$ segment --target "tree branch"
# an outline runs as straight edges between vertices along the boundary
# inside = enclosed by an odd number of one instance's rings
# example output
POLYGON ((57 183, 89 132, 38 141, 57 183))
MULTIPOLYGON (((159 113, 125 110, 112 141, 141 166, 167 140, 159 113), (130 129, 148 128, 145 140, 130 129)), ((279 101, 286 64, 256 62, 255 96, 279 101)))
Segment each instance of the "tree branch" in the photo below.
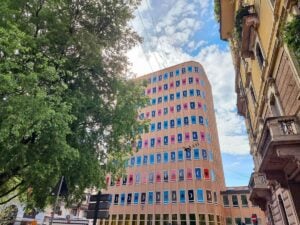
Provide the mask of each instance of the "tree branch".
POLYGON ((22 181, 21 182, 9 190, 4 193, 0 195, 0 199, 1 198, 7 195, 15 190, 20 186, 26 182, 22 181))
POLYGON ((3 205, 7 203, 21 194, 25 192, 25 190, 23 190, 19 192, 15 195, 14 195, 8 199, 2 202, 0 202, 0 205, 3 205))

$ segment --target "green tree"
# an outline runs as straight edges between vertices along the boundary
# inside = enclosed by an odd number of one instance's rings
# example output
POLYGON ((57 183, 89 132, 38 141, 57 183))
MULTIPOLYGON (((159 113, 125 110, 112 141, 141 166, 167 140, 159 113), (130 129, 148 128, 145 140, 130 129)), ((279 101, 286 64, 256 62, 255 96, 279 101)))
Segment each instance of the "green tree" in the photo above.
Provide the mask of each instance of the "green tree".
POLYGON ((133 143, 138 136, 138 129, 145 124, 136 120, 139 108, 146 104, 147 100, 143 93, 142 85, 126 79, 128 64, 125 53, 141 39, 128 25, 128 21, 132 19, 136 4, 129 1, 109 0, 2 0, 0 7, 0 173, 0 205, 17 196, 31 207, 42 208, 51 200, 50 192, 63 174, 66 178, 69 189, 68 201, 79 200, 85 188, 95 186, 99 188, 104 186, 104 177, 107 172, 116 173, 122 166, 122 159, 131 152, 133 143))

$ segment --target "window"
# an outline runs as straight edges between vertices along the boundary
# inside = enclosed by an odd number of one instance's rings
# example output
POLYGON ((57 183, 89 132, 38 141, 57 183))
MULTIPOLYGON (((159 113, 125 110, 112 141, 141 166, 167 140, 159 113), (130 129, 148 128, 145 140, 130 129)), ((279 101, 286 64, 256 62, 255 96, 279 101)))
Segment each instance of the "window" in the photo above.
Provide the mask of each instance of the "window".
POLYGON ((184 110, 187 110, 188 109, 188 105, 189 104, 185 103, 183 105, 184 110))
MULTIPOLYGON (((147 224, 151 224, 152 225, 153 215, 152 214, 148 214, 147 217, 147 224)), ((126 225, 126 224, 125 223, 125 225, 126 225)))
POLYGON ((168 100, 168 95, 165 95, 164 98, 164 102, 167 102, 168 100))
POLYGON ((157 125, 157 130, 161 130, 161 122, 158 122, 157 125))
POLYGON ((150 164, 153 165, 154 163, 154 157, 155 159, 154 154, 151 154, 150 157, 150 164))
POLYGON ((164 108, 164 115, 168 114, 168 108, 164 108))
POLYGON ((118 205, 119 199, 119 195, 117 194, 115 194, 114 199, 114 205, 118 205))
POLYGON ((175 144, 175 135, 171 135, 171 144, 175 144))
POLYGON ((131 203, 132 197, 132 193, 128 193, 127 198, 127 204, 130 205, 131 203))
POLYGON ((213 169, 209 170, 211 171, 211 180, 214 181, 215 181, 216 178, 215 173, 213 169))
POLYGON ((179 173, 178 171, 179 175, 178 178, 179 176, 179 181, 183 181, 184 179, 184 169, 179 169, 179 173))
POLYGON ((174 128, 175 126, 175 122, 172 118, 172 120, 170 120, 170 128, 174 128))
POLYGON ((163 157, 164 163, 168 163, 168 152, 164 152, 163 157))
POLYGON ((213 192, 214 203, 217 204, 218 201, 217 194, 216 192, 213 192))
POLYGON ((161 174, 158 170, 158 172, 156 172, 156 182, 159 183, 161 182, 161 174))
POLYGON ((180 92, 176 92, 176 99, 180 99, 180 92))
POLYGON ((229 207, 229 200, 228 195, 223 195, 223 201, 224 207, 229 207))
POLYGON ((126 185, 127 183, 127 176, 125 175, 122 179, 122 185, 126 185))
POLYGON ((248 205, 247 196, 245 195, 241 195, 242 208, 243 207, 248 207, 248 205))
POLYGON ((196 124, 196 116, 191 116, 191 122, 192 124, 196 124))
POLYGON ((163 193, 164 199, 164 204, 168 204, 169 202, 169 191, 164 191, 164 195, 163 193))
POLYGON ((162 110, 160 109, 159 108, 157 112, 159 113, 157 113, 159 117, 160 115, 161 117, 162 110))
POLYGON ((178 161, 182 161, 183 159, 183 151, 182 150, 178 150, 178 161))
POLYGON ((176 191, 172 191, 171 193, 172 203, 177 203, 177 192, 176 191))
POLYGON ((169 74, 170 78, 174 77, 173 76, 173 72, 172 70, 169 74))
POLYGON ((137 173, 135 177, 136 177, 135 182, 136 184, 140 184, 140 173, 137 173))
POLYGON ((154 109, 151 113, 151 116, 154 117, 155 117, 155 111, 154 109))
POLYGON ((176 106, 176 111, 179 112, 181 111, 181 105, 180 104, 176 106))
POLYGON ((187 97, 187 90, 186 90, 184 91, 183 92, 183 97, 187 97))
POLYGON ((213 214, 208 214, 208 224, 211 225, 215 225, 215 219, 213 214))
POLYGON ((201 180, 202 176, 201 173, 201 169, 199 168, 195 168, 195 176, 196 180, 201 180))
POLYGON ((170 106, 170 112, 173 113, 174 111, 174 106, 170 106))
POLYGON ((185 141, 190 141, 190 136, 189 132, 186 132, 185 135, 185 141))
POLYGON ((195 148, 194 151, 194 159, 198 160, 199 159, 200 159, 199 149, 195 148))
POLYGON ((167 80, 168 78, 168 73, 165 73, 164 76, 164 80, 167 80))
POLYGON ((131 157, 131 166, 134 166, 135 162, 135 157, 131 157))
POLYGON ((209 178, 210 180, 210 176, 209 169, 204 169, 204 178, 208 180, 209 178))
POLYGON ((182 85, 186 85, 186 78, 185 78, 183 79, 182 80, 182 85))
POLYGON ((194 96, 194 89, 190 89, 189 91, 189 95, 192 96, 194 96))
POLYGON ((177 127, 181 127, 181 118, 177 118, 177 127))
POLYGON ((182 134, 180 133, 178 134, 177 135, 177 141, 178 143, 182 143, 182 134))
POLYGON ((158 99, 158 103, 162 103, 162 97, 159 97, 158 99))
POLYGON ((168 84, 164 84, 164 86, 163 84, 164 90, 168 90, 168 84))
POLYGON ((151 204, 149 205, 153 204, 153 192, 148 192, 148 204, 151 204))
MULTIPOLYGON (((180 203, 185 203, 185 190, 181 190, 179 191, 180 199, 180 203)), ((184 213, 184 215, 185 215, 185 214, 184 213)))
POLYGON ((195 109, 195 102, 190 102, 190 107, 191 109, 195 109))
POLYGON ((156 198, 156 204, 160 204, 161 202, 161 193, 159 192, 155 192, 156 198))
POLYGON ((202 91, 202 96, 205 100, 206 96, 206 92, 204 91, 202 91))
POLYGON ((264 57, 260 46, 258 42, 256 45, 256 50, 255 48, 256 52, 256 57, 259 65, 261 69, 262 69, 262 68, 264 64, 264 57))
POLYGON ((138 149, 141 149, 142 147, 142 140, 139 140, 138 143, 138 149))
POLYGON ((176 70, 176 75, 177 77, 180 73, 180 71, 178 70, 176 70))
POLYGON ((174 99, 174 94, 170 94, 170 101, 173 101, 174 99))
POLYGON ((187 171, 187 180, 192 180, 192 169, 188 168, 187 171))
POLYGON ((192 72, 193 67, 192 66, 188 66, 188 72, 192 72))
POLYGON ((189 121, 188 117, 184 117, 184 125, 189 125, 189 121))
POLYGON ((164 171, 163 174, 163 180, 164 182, 168 182, 168 171, 164 171))
POLYGON ((194 141, 198 140, 198 133, 196 132, 192 132, 193 139, 194 141))
POLYGON ((180 80, 177 80, 175 83, 176 87, 179 87, 180 85, 180 80))
MULTIPOLYGON (((137 225, 137 214, 133 214, 132 223, 131 225, 137 225)), ((109 225, 114 225, 112 224, 111 224, 109 225)))
POLYGON ((147 148, 148 146, 148 140, 144 140, 144 147, 147 148))
POLYGON ((168 136, 164 136, 164 145, 168 145, 168 136))
POLYGON ((202 86, 205 86, 205 84, 204 80, 201 80, 200 82, 202 86))
POLYGON ((205 214, 199 214, 199 225, 206 225, 206 223, 205 214))
POLYGON ((238 198, 237 195, 232 195, 232 201, 233 207, 238 207, 239 206, 238 202, 238 198))
POLYGON ((153 94, 156 93, 156 87, 154 87, 153 86, 152 91, 153 94))
POLYGON ((232 222, 233 222, 231 217, 227 217, 226 220, 226 225, 233 225, 232 222))
POLYGON ((202 158, 203 160, 207 160, 207 150, 203 149, 202 150, 202 158))
POLYGON ((160 214, 155 214, 155 225, 160 225, 161 224, 160 219, 160 214))
POLYGON ((203 126, 203 117, 201 116, 199 116, 199 124, 202 124, 203 126))
POLYGON ((141 165, 142 157, 141 156, 137 156, 137 166, 140 166, 141 165))
POLYGON ((197 74, 199 71, 198 67, 194 67, 194 70, 197 74))
POLYGON ((168 129, 168 121, 164 121, 164 129, 168 129))
POLYGON ((204 201, 203 190, 202 189, 198 189, 197 192, 197 202, 199 202, 203 203, 204 201))
POLYGON ((196 90, 196 94, 197 96, 201 96, 201 94, 200 90, 196 90))
POLYGON ((247 225, 248 224, 252 224, 251 218, 245 218, 245 224, 247 225))
POLYGON ((182 69, 182 74, 185 74, 186 72, 186 68, 184 66, 182 69))
POLYGON ((206 198, 208 203, 212 203, 212 194, 210 190, 206 190, 206 198))
POLYGON ((174 162, 176 161, 176 153, 174 151, 170 153, 171 157, 170 155, 171 158, 171 161, 174 162))
POLYGON ((173 88, 174 88, 174 82, 172 82, 174 81, 170 82, 170 89, 173 88))
POLYGON ((235 224, 242 224, 242 222, 241 218, 235 218, 235 224))
POLYGON ((176 182, 176 175, 177 171, 175 170, 171 170, 171 176, 170 181, 174 182, 175 180, 176 182))
POLYGON ((155 76, 152 78, 152 82, 155 83, 157 81, 157 77, 155 76))
POLYGON ((150 146, 152 149, 155 145, 155 138, 151 138, 150 141, 150 146))
POLYGON ((125 201, 125 193, 122 193, 120 199, 120 205, 124 205, 125 201))
POLYGON ((154 174, 155 173, 151 172, 149 174, 149 180, 148 178, 149 182, 149 183, 153 183, 154 181, 154 174))
POLYGON ((150 130, 151 128, 151 132, 154 132, 155 130, 155 123, 152 123, 151 126, 150 130))
POLYGON ((159 81, 163 80, 162 79, 162 75, 159 75, 159 81))
POLYGON ((138 204, 139 197, 139 193, 134 193, 134 204, 138 204))
POLYGON ((161 163, 161 155, 162 154, 158 153, 157 152, 156 159, 157 164, 161 163))
POLYGON ((189 84, 192 84, 193 82, 193 77, 189 77, 188 82, 189 80, 189 84))
POLYGON ((198 102, 198 109, 201 109, 202 107, 202 103, 200 102, 198 102))
POLYGON ((160 146, 161 144, 161 137, 157 137, 157 146, 160 146))
POLYGON ((205 103, 203 106, 203 111, 206 112, 207 111, 207 107, 205 103))
POLYGON ((191 188, 191 190, 188 190, 188 198, 189 202, 194 202, 194 192, 191 188))
POLYGON ((185 149, 185 152, 186 160, 191 160, 191 150, 189 149, 185 149))
POLYGON ((145 155, 143 157, 143 165, 147 165, 148 157, 149 156, 145 155))
POLYGON ((160 84, 158 87, 158 92, 161 92, 162 90, 162 86, 160 84))
POLYGON ((154 105, 156 104, 156 99, 154 97, 151 102, 153 106, 154 105))

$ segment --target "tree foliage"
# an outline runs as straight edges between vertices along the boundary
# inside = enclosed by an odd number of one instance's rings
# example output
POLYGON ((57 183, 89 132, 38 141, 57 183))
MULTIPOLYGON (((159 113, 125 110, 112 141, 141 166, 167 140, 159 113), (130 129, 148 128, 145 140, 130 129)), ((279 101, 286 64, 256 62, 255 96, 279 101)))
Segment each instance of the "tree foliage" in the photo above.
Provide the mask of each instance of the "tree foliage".
POLYGON ((291 21, 287 23, 283 30, 283 36, 284 40, 287 44, 293 51, 296 57, 298 62, 300 63, 300 16, 295 16, 291 21))
POLYGON ((107 172, 116 172, 121 164, 110 163, 110 159, 121 161, 124 156, 130 153, 132 144, 137 137, 138 127, 144 125, 136 120, 138 109, 146 103, 147 99, 142 94, 142 86, 126 79, 126 75, 128 63, 125 53, 141 39, 127 24, 132 17, 136 4, 119 0, 2 0, 0 6, 0 173, 0 205, 17 196, 32 207, 43 208, 49 202, 51 190, 63 174, 66 178, 69 188, 69 200, 79 199, 85 188, 94 186, 101 188, 104 184, 104 177, 107 172))

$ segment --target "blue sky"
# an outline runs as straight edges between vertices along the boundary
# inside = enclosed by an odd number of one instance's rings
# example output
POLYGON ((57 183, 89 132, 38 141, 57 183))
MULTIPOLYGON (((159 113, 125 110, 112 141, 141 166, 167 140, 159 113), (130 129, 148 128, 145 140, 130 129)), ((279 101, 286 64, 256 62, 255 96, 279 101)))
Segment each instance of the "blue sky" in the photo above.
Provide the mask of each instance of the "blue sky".
POLYGON ((234 72, 231 55, 229 48, 228 43, 220 40, 219 31, 219 26, 214 19, 213 6, 213 0, 142 0, 141 4, 136 11, 136 18, 130 23, 138 33, 144 39, 143 43, 131 50, 128 54, 131 64, 131 69, 137 76, 156 71, 185 61, 192 60, 198 61, 203 65, 212 87, 219 136, 220 146, 223 158, 223 164, 226 181, 227 186, 247 185, 253 168, 253 164, 252 159, 249 153, 249 146, 243 118, 237 115, 236 110, 236 95, 234 89, 234 72))

